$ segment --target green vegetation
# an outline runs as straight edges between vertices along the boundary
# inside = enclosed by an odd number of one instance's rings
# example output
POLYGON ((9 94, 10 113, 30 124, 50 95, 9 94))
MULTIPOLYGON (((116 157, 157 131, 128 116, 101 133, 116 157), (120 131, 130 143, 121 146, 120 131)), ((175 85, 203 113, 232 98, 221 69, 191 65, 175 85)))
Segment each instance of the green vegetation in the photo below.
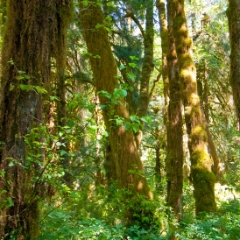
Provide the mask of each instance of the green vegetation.
POLYGON ((240 143, 239 120, 237 82, 233 76, 238 74, 234 61, 239 47, 231 55, 238 37, 237 25, 229 23, 237 19, 237 13, 231 14, 236 7, 234 0, 229 0, 230 8, 226 0, 196 1, 169 1, 157 0, 154 7, 154 1, 132 0, 117 1, 97 0, 58 0, 54 1, 2 0, 0 6, 0 31, 5 33, 0 36, 1 55, 0 82, 0 239, 33 240, 141 240, 240 239, 240 143))

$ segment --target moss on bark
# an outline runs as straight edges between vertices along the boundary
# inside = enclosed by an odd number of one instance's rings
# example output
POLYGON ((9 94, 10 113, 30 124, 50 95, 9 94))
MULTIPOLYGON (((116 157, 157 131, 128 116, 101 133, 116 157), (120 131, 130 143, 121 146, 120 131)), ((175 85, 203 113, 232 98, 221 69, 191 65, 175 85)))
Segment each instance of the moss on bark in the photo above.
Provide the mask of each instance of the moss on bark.
MULTIPOLYGON (((105 96, 100 96, 100 103, 107 106, 103 110, 103 115, 106 128, 109 134, 109 141, 111 154, 110 161, 114 162, 108 166, 113 166, 119 188, 127 190, 131 193, 126 195, 124 201, 130 198, 134 202, 135 196, 139 194, 143 199, 152 200, 152 195, 144 175, 142 163, 139 156, 135 142, 133 132, 125 129, 124 126, 116 126, 112 120, 115 115, 128 120, 129 116, 126 106, 125 98, 120 98, 118 104, 109 104, 108 100, 105 96)), ((86 8, 84 1, 79 0, 80 8, 80 20, 88 50, 91 56, 90 61, 95 81, 95 84, 97 91, 106 91, 112 95, 115 89, 120 88, 119 83, 116 77, 118 75, 117 68, 112 52, 106 29, 104 27, 104 15, 96 0, 92 1, 86 8)), ((129 207, 128 211, 126 211, 126 221, 131 223, 135 221, 134 214, 135 209, 129 207)), ((149 215, 149 213, 142 208, 143 214, 149 215)))
POLYGON ((176 1, 170 1, 176 6, 172 8, 174 18, 173 21, 173 32, 175 40, 177 56, 179 64, 179 74, 183 96, 183 100, 185 108, 185 119, 189 136, 189 145, 193 183, 194 187, 194 192, 196 207, 196 212, 197 216, 200 212, 207 211, 216 211, 216 206, 214 192, 215 177, 211 170, 212 161, 211 160, 208 151, 208 147, 207 134, 205 128, 205 121, 200 106, 200 102, 197 90, 196 71, 194 63, 192 59, 191 51, 192 41, 188 34, 185 14, 184 9, 184 0, 178 0, 176 1))
MULTIPOLYGON (((7 192, 1 196, 2 200, 0 226, 0 238, 3 239, 10 237, 17 239, 36 239, 38 232, 38 217, 39 213, 38 204, 41 194, 41 188, 36 192, 36 183, 34 179, 39 169, 38 164, 31 164, 29 169, 26 167, 27 161, 27 153, 28 147, 25 141, 25 137, 30 133, 33 124, 38 125, 34 121, 39 115, 39 108, 41 112, 40 94, 35 91, 25 91, 20 88, 20 84, 44 87, 49 82, 51 61, 50 60, 53 55, 53 47, 56 43, 56 31, 58 19, 56 9, 57 2, 48 0, 41 1, 35 0, 8 0, 7 5, 7 18, 3 40, 2 55, 2 68, 0 102, 0 140, 1 144, 0 153, 0 171, 6 173, 0 177, 0 192, 7 192), (23 78, 20 80, 16 80, 21 74, 24 70, 23 78), (8 208, 6 204, 11 200, 13 204, 8 208)), ((65 4, 66 1, 59 1, 58 4, 65 4)), ((41 122, 41 118, 36 122, 41 122)))

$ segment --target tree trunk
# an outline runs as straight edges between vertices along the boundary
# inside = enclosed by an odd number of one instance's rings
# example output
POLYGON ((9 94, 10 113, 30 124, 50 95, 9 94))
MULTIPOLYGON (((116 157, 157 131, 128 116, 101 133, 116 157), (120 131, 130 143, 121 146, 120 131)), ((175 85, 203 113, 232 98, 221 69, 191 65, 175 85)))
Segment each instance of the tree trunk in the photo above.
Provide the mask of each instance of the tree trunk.
MULTIPOLYGON (((216 177, 219 177, 220 171, 219 173, 220 169, 219 163, 220 165, 220 160, 218 156, 214 141, 213 140, 212 135, 208 126, 209 120, 209 105, 208 101, 209 91, 207 74, 207 70, 206 61, 204 61, 203 66, 203 91, 202 96, 203 108, 204 115, 207 123, 205 127, 206 133, 207 131, 209 150, 210 154, 213 160, 213 165, 212 170, 216 177)), ((200 95, 201 97, 201 94, 199 94, 200 95)))
POLYGON ((209 152, 212 158, 213 162, 212 170, 216 177, 219 177, 220 172, 220 166, 219 168, 220 161, 218 157, 218 156, 215 144, 213 140, 212 135, 210 131, 208 126, 209 120, 209 105, 208 101, 209 91, 208 84, 206 60, 201 64, 197 65, 198 72, 197 77, 198 94, 200 98, 200 100, 203 104, 202 110, 204 114, 205 119, 207 123, 205 126, 205 128, 208 138, 208 142, 209 152))
POLYGON ((181 217, 181 200, 183 181, 183 143, 182 120, 182 101, 180 88, 180 84, 178 72, 178 62, 175 45, 175 40, 173 34, 173 25, 172 23, 173 17, 171 9, 172 9, 173 5, 169 3, 167 13, 168 11, 168 38, 161 40, 164 41, 168 41, 169 43, 168 54, 167 59, 168 57, 168 68, 169 90, 168 122, 167 125, 167 156, 166 160, 167 182, 167 202, 172 208, 178 219, 182 218, 181 217))
POLYGON ((153 19, 153 0, 149 0, 148 3, 146 11, 146 25, 144 35, 144 53, 143 64, 141 73, 140 84, 140 90, 138 102, 138 106, 137 115, 141 117, 146 115, 147 113, 148 106, 149 102, 149 83, 152 71, 153 71, 153 42, 154 38, 153 19))
MULTIPOLYGON (((71 0, 67 0, 64 5, 60 4, 57 4, 57 13, 59 14, 58 19, 59 19, 57 29, 57 36, 55 48, 56 65, 57 71, 57 94, 58 99, 57 106, 57 115, 58 125, 60 132, 64 132, 64 128, 66 125, 66 105, 65 94, 66 96, 65 89, 65 79, 66 57, 66 45, 67 31, 70 21, 72 10, 72 4, 71 0)), ((69 144, 63 134, 63 139, 60 140, 62 144, 59 150, 65 151, 66 153, 62 155, 62 165, 65 171, 64 178, 65 183, 70 186, 71 181, 69 171, 69 144)))
POLYGON ((191 52, 192 41, 188 34, 185 12, 184 11, 184 1, 182 0, 173 1, 169 0, 168 2, 171 6, 168 10, 170 15, 173 16, 173 34, 175 39, 176 49, 179 67, 179 76, 185 109, 185 118, 189 140, 189 145, 191 164, 191 173, 193 181, 196 210, 197 215, 202 212, 216 211, 216 207, 214 191, 215 177, 211 170, 212 163, 208 151, 208 141, 207 134, 205 130, 205 121, 200 106, 200 102, 197 90, 196 71, 194 63, 192 59, 191 52))
MULTIPOLYGON (((178 219, 180 219, 181 205, 181 201, 183 178, 183 163, 182 122, 182 113, 181 115, 182 104, 179 80, 178 73, 178 62, 176 54, 175 45, 174 39, 172 31, 172 25, 170 21, 169 22, 168 29, 167 27, 165 9, 165 5, 164 1, 159 0, 157 3, 159 14, 161 32, 162 48, 162 67, 164 86, 165 104, 167 109, 167 115, 165 123, 167 128, 167 155, 166 160, 167 182, 167 201, 168 205, 172 208, 178 219)), ((168 18, 170 19, 173 17, 169 14, 168 18)), ((172 7, 169 4, 168 7, 172 7)))
MULTIPOLYGON (((147 5, 146 12, 146 25, 144 35, 144 42, 143 40, 144 46, 144 55, 140 81, 140 89, 138 101, 137 115, 140 117, 146 116, 148 108, 149 102, 149 85, 151 74, 153 70, 154 65, 153 64, 153 44, 154 38, 153 17, 153 0, 149 0, 147 5)), ((137 148, 140 150, 142 138, 142 130, 144 123, 142 123, 140 128, 138 132, 136 134, 136 138, 137 148)))
POLYGON ((119 117, 128 120, 128 114, 125 101, 123 97, 119 97, 117 103, 113 101, 113 92, 120 88, 117 78, 117 68, 111 49, 106 29, 104 27, 104 15, 96 0, 92 1, 88 6, 84 6, 84 1, 79 0, 80 6, 80 23, 84 32, 84 36, 90 56, 90 62, 93 73, 97 91, 104 91, 112 95, 108 99, 104 94, 99 96, 100 104, 106 106, 103 109, 103 116, 109 136, 109 140, 111 155, 110 159, 113 161, 118 186, 122 189, 126 189, 131 193, 127 196, 125 196, 125 201, 130 198, 133 206, 127 206, 127 211, 125 216, 128 223, 132 223, 138 221, 142 222, 143 219, 137 219, 135 212, 142 211, 142 217, 149 215, 149 212, 137 205, 139 199, 152 199, 152 195, 143 172, 143 167, 135 144, 133 132, 125 129, 123 125, 119 126, 115 123, 114 118, 119 117))
POLYGON ((239 22, 240 18, 240 2, 237 0, 229 0, 229 6, 227 12, 227 13, 229 24, 230 41, 231 49, 230 62, 231 60, 230 77, 230 82, 232 87, 234 103, 235 104, 236 114, 238 122, 238 128, 240 131, 240 50, 239 46, 240 36, 240 26, 239 22))
POLYGON ((168 65, 167 58, 169 50, 169 43, 168 30, 166 16, 166 11, 165 2, 161 0, 157 0, 156 5, 158 9, 159 18, 160 26, 161 43, 162 53, 162 75, 164 86, 165 109, 164 114, 164 118, 165 124, 167 127, 168 119, 168 114, 169 94, 169 86, 168 69, 168 65))
MULTIPOLYGON (((0 239, 36 239, 38 232, 38 201, 42 196, 41 190, 35 181, 40 167, 37 162, 42 160, 42 157, 37 157, 29 162, 29 149, 26 140, 33 124, 36 126, 41 119, 34 121, 41 113, 37 110, 41 109, 40 102, 41 96, 37 89, 42 87, 49 81, 50 71, 50 61, 52 54, 52 47, 55 43, 55 34, 57 18, 56 7, 56 2, 48 0, 43 1, 31 0, 21 0, 17 1, 9 0, 7 10, 7 18, 2 50, 2 68, 0 102, 0 169, 1 173, 0 182, 1 202, 0 239)), ((36 150, 41 152, 41 148, 36 150)))

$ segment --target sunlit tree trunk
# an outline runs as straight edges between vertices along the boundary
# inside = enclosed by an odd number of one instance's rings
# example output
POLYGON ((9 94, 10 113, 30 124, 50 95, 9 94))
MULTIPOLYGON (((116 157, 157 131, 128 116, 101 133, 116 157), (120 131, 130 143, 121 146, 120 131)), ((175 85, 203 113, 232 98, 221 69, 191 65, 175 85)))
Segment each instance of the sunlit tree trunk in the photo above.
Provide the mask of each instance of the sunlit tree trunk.
POLYGON ((192 41, 190 37, 189 37, 184 9, 184 0, 169 0, 168 3, 170 7, 168 9, 170 16, 172 16, 173 29, 173 35, 175 39, 176 50, 178 61, 179 79, 183 96, 183 100, 185 108, 185 119, 187 128, 187 132, 189 136, 189 145, 191 164, 191 172, 194 188, 194 193, 197 216, 200 212, 207 211, 205 212, 216 211, 215 195, 214 192, 215 176, 211 170, 212 163, 208 151, 208 138, 205 129, 205 121, 200 106, 200 102, 197 90, 196 71, 194 63, 192 59, 191 51, 192 41))
MULTIPOLYGON (((162 45, 163 55, 163 61, 166 61, 167 57, 167 62, 162 63, 168 65, 164 67, 168 70, 164 84, 166 84, 165 89, 169 94, 165 93, 165 97, 169 98, 168 107, 168 111, 167 124, 167 155, 166 160, 167 182, 167 202, 169 206, 171 206, 178 219, 180 219, 181 207, 181 200, 183 180, 183 144, 182 139, 183 135, 182 128, 182 102, 181 97, 180 84, 178 72, 178 61, 175 46, 175 40, 173 34, 173 23, 172 25, 173 16, 171 10, 173 6, 170 2, 168 5, 168 31, 166 25, 166 19, 164 15, 165 11, 165 7, 163 1, 159 1, 160 20, 161 28, 162 45)), ((167 98, 165 101, 168 102, 167 98)))
POLYGON ((168 120, 168 113, 167 113, 169 101, 169 85, 168 70, 168 66, 167 57, 169 50, 169 42, 168 29, 166 15, 166 10, 165 1, 161 0, 157 0, 156 5, 158 9, 159 18, 160 28, 161 41, 162 55, 162 76, 164 84, 164 91, 165 105, 165 109, 164 114, 165 124, 167 124, 168 120))
MULTIPOLYGON (((121 189, 127 189, 130 193, 125 200, 130 198, 133 206, 129 206, 125 216, 128 223, 132 223, 136 221, 142 221, 134 213, 138 212, 140 205, 136 202, 142 198, 152 200, 152 195, 143 172, 143 167, 135 143, 133 132, 125 129, 123 125, 117 126, 113 118, 120 117, 127 120, 129 116, 126 108, 126 104, 124 98, 120 96, 118 104, 114 103, 103 95, 100 95, 100 104, 106 106, 103 109, 103 116, 109 136, 110 152, 110 160, 113 161, 114 172, 115 172, 118 185, 121 189)), ((118 73, 117 68, 111 49, 106 29, 104 27, 104 16, 102 11, 96 0, 92 1, 89 5, 85 6, 84 1, 79 0, 80 6, 80 23, 82 27, 90 58, 91 67, 93 72, 96 87, 97 91, 105 91, 113 95, 114 89, 120 89, 120 88, 117 78, 118 73)), ((141 209, 142 217, 152 214, 144 209, 141 209)))
POLYGON ((216 147, 214 142, 208 125, 209 121, 209 101, 208 103, 209 92, 207 72, 207 68, 206 61, 204 61, 201 68, 199 65, 198 72, 198 91, 200 98, 203 103, 203 107, 202 109, 207 123, 205 126, 205 128, 208 138, 209 151, 211 156, 213 160, 213 165, 212 169, 217 178, 218 177, 220 173, 219 174, 220 168, 220 160, 217 153, 216 147))
POLYGON ((240 49, 239 45, 240 37, 240 23, 239 25, 240 17, 240 2, 237 0, 229 0, 229 6, 227 12, 227 13, 229 24, 230 41, 231 49, 230 62, 231 60, 230 77, 230 82, 232 87, 234 103, 235 105, 236 112, 238 123, 238 128, 240 131, 240 59, 240 49))
MULTIPOLYGON (((164 85, 164 98, 165 102, 164 111, 164 124, 166 128, 166 132, 167 131, 168 119, 168 115, 169 95, 169 88, 168 67, 167 58, 169 46, 168 37, 168 30, 166 16, 166 9, 165 2, 161 0, 157 0, 156 3, 156 7, 158 8, 158 12, 160 29, 161 42, 162 56, 162 72, 161 72, 164 85)), ((156 181, 160 181, 160 178, 157 177, 160 172, 160 168, 157 172, 157 168, 160 167, 160 157, 157 156, 157 153, 156 156, 156 181)), ((158 141, 158 151, 160 150, 159 139, 158 141)), ((164 144, 165 147, 168 144, 164 144)))

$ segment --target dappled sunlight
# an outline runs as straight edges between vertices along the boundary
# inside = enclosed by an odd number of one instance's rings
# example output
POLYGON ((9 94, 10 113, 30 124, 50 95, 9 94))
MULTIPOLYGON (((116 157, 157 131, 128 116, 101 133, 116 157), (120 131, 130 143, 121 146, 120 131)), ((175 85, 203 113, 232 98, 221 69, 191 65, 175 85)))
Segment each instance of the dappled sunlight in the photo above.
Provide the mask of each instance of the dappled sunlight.
POLYGON ((234 188, 225 184, 223 185, 219 184, 221 183, 216 183, 215 186, 215 191, 216 197, 220 202, 232 200, 239 200, 240 198, 240 194, 234 190, 234 188))

